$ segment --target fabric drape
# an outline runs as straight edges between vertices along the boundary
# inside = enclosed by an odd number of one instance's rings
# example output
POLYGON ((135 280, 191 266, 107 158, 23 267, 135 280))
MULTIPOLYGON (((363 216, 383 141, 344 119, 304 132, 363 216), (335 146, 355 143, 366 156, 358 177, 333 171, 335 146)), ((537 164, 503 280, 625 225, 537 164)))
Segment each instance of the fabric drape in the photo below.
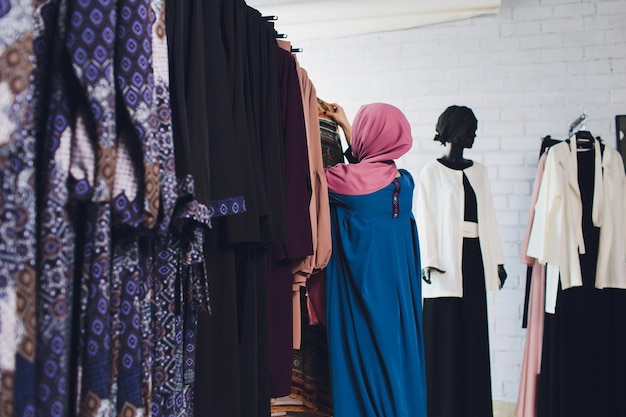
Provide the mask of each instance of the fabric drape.
POLYGON ((327 268, 327 321, 334 417, 356 416, 426 416, 426 394, 425 387, 421 303, 421 284, 417 230, 411 212, 413 184, 410 174, 402 170, 402 176, 377 192, 356 196, 330 193, 333 242, 333 254, 327 268), (399 217, 392 216, 394 200, 398 203, 399 217))
POLYGON ((532 268, 527 319, 527 327, 522 366, 516 411, 516 417, 532 417, 536 416, 537 385, 541 362, 541 351, 544 326, 545 284, 545 266, 540 264, 536 259, 528 257, 527 253, 528 241, 534 215, 534 206, 537 198, 545 165, 546 153, 540 157, 536 172, 529 213, 525 239, 520 254, 521 262, 532 268))

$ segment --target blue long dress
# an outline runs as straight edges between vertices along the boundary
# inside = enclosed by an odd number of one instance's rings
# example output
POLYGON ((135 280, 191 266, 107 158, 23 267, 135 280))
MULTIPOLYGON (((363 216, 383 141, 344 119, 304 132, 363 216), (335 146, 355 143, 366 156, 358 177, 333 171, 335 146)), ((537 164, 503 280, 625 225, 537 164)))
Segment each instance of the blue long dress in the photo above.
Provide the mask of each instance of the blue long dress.
POLYGON ((330 193, 333 254, 327 267, 327 322, 331 376, 335 417, 417 417, 426 416, 425 370, 421 321, 422 309, 418 236, 412 209, 414 182, 408 170, 400 170, 402 175, 385 188, 370 194, 354 196, 330 193))

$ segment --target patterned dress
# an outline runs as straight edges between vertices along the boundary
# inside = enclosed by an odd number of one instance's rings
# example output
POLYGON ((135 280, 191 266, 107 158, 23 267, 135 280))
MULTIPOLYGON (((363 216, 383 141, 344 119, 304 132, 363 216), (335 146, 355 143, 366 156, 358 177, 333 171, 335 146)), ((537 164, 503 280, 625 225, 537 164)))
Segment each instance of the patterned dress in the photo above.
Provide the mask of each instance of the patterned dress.
POLYGON ((210 207, 195 201, 193 177, 176 178, 171 120, 167 46, 163 0, 103 0, 98 2, 37 0, 0 2, 0 188, 0 259, 0 416, 141 415, 193 416, 196 323, 199 312, 210 309, 202 246, 211 218, 245 211, 245 203, 239 198, 212 201, 210 207))

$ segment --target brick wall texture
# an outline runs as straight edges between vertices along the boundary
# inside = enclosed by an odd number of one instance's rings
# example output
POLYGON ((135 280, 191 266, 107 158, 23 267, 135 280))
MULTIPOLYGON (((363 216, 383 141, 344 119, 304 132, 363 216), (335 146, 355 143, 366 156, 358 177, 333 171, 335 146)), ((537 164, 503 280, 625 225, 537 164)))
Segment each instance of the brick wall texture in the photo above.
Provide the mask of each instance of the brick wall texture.
POLYGON ((519 261, 520 246, 524 235, 541 138, 549 134, 557 138, 566 138, 570 123, 583 112, 588 115, 587 130, 602 137, 607 145, 616 147, 615 114, 626 114, 626 0, 608 1, 562 0, 503 0, 499 13, 465 20, 405 30, 338 39, 300 42, 289 38, 294 47, 304 48, 297 58, 313 81, 321 98, 343 105, 349 117, 353 117, 361 103, 388 102, 402 109, 411 122, 414 141, 413 149, 399 161, 399 165, 411 171, 416 179, 423 165, 440 156, 444 150, 433 140, 436 118, 450 104, 471 106, 480 121, 474 148, 466 151, 466 157, 482 162, 489 170, 509 277, 504 289, 488 296, 493 390, 494 400, 512 403, 517 399, 525 332, 521 327, 526 269, 519 261))

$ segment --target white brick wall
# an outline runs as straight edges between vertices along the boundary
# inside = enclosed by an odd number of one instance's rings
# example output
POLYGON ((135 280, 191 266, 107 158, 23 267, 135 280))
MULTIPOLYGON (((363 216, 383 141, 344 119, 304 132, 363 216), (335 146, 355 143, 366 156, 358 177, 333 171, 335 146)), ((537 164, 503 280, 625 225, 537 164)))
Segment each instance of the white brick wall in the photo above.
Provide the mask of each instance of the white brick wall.
POLYGON ((308 71, 322 99, 341 103, 352 118, 361 104, 376 101, 388 102, 402 108, 411 122, 415 141, 412 151, 399 162, 417 177, 422 166, 440 155, 443 150, 432 140, 437 116, 450 104, 460 104, 472 107, 479 120, 479 130, 474 149, 468 150, 466 156, 485 163, 489 168, 509 276, 505 289, 488 296, 491 338, 494 400, 516 402, 525 333, 521 326, 524 293, 525 267, 519 264, 518 254, 526 223, 531 189, 541 138, 548 134, 563 139, 571 122, 583 112, 589 116, 588 129, 604 138, 608 145, 615 146, 614 115, 626 113, 626 0, 608 1, 562 0, 503 0, 500 13, 461 21, 402 31, 331 40, 300 42, 290 39, 295 46, 304 48, 298 59, 308 71))

